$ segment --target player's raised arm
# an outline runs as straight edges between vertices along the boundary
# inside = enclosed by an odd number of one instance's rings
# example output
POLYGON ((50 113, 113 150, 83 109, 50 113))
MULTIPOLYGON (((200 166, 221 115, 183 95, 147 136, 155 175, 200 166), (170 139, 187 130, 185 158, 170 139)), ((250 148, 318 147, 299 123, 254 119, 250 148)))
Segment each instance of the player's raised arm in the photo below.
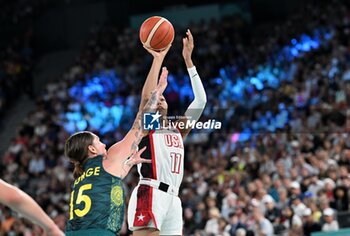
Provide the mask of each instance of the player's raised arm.
POLYGON ((132 165, 144 162, 149 162, 149 160, 140 159, 140 155, 144 149, 137 153, 138 145, 142 139, 147 133, 142 126, 142 121, 143 113, 148 112, 156 112, 159 97, 162 95, 167 85, 167 81, 168 71, 164 66, 157 86, 155 90, 151 92, 151 96, 144 107, 138 111, 138 112, 131 129, 124 138, 124 139, 112 146, 108 151, 108 157, 116 158, 118 163, 122 162, 128 165, 128 167, 132 167, 132 165), (124 162, 130 157, 131 155, 131 160, 128 160, 128 162, 124 162))
MULTIPOLYGON (((197 121, 200 117, 205 107, 207 100, 206 94, 202 83, 195 66, 194 65, 192 59, 192 54, 194 47, 194 40, 189 28, 186 33, 186 37, 183 40, 183 49, 182 53, 189 75, 194 95, 194 99, 187 109, 185 115, 189 120, 193 121, 193 120, 197 121)), ((190 126, 186 128, 180 130, 182 137, 185 138, 191 130, 190 126)), ((186 118, 184 118, 179 120, 186 123, 186 118)))
POLYGON ((171 43, 169 46, 162 51, 158 52, 148 48, 145 45, 144 47, 153 57, 153 61, 149 72, 143 87, 141 96, 141 100, 140 104, 139 109, 142 109, 150 98, 151 97, 151 93, 157 86, 157 82, 162 63, 171 46, 171 43))
POLYGON ((64 235, 54 223, 49 216, 48 217, 40 207, 31 197, 21 190, 1 180, 0 181, 0 203, 4 204, 14 210, 18 212, 28 219, 42 227, 48 234, 50 236, 62 236, 64 235))

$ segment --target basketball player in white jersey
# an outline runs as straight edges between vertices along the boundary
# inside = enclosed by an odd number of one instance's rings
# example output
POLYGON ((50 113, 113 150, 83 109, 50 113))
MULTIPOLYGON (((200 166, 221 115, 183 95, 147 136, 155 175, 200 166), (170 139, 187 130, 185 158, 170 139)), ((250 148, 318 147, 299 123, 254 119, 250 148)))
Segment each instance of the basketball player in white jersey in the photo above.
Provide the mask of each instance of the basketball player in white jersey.
MULTIPOLYGON (((182 235, 183 229, 182 210, 181 201, 178 195, 183 176, 184 168, 184 147, 183 140, 190 131, 190 128, 169 130, 161 127, 161 129, 150 131, 148 135, 143 138, 138 148, 140 149, 147 145, 147 150, 143 153, 143 158, 152 160, 152 164, 146 164, 138 165, 138 169, 140 176, 140 181, 133 191, 129 202, 128 213, 128 219, 129 229, 133 231, 133 236, 139 236, 178 235, 182 235)), ((206 104, 206 94, 200 78, 192 61, 192 52, 194 47, 193 36, 188 29, 186 33, 187 37, 183 38, 183 49, 182 54, 185 61, 190 78, 194 95, 194 99, 186 111, 184 117, 190 117, 191 121, 198 120, 206 104)), ((156 52, 146 48, 154 57, 153 63, 142 91, 142 100, 147 101, 152 90, 156 87, 157 83, 158 74, 165 56, 169 48, 162 52, 156 52)), ((159 100, 157 112, 161 114, 161 125, 166 118, 167 110, 168 106, 163 96, 159 100)), ((181 122, 186 122, 187 118, 182 118, 181 122)), ((145 105, 141 103, 140 106, 145 105)))

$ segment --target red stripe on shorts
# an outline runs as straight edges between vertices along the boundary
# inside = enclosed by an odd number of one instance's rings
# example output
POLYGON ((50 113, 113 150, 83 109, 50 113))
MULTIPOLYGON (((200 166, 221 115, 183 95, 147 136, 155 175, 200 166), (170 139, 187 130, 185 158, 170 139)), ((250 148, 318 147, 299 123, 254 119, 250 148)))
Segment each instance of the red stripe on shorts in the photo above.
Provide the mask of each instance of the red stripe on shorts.
POLYGON ((152 205, 153 197, 152 199, 153 193, 153 188, 149 186, 145 185, 140 185, 138 188, 137 195, 137 199, 136 212, 134 218, 133 226, 136 227, 148 227, 151 219, 152 219, 156 228, 158 228, 157 225, 155 218, 152 211, 152 205))

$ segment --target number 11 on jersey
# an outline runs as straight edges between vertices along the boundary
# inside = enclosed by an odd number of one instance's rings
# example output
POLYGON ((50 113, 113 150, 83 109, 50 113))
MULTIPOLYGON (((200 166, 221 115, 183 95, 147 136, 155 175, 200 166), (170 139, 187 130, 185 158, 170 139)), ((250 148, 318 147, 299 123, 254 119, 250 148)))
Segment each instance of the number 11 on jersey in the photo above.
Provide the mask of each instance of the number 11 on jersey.
POLYGON ((180 174, 180 170, 182 161, 182 155, 180 153, 176 153, 172 152, 170 153, 171 161, 171 172, 176 174, 180 174))

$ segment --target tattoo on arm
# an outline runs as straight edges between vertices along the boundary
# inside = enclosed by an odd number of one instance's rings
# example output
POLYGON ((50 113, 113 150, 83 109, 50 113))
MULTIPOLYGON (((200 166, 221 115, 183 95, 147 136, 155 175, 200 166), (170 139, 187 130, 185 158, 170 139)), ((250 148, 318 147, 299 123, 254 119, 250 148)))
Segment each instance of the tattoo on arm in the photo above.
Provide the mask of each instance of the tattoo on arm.
POLYGON ((133 165, 134 164, 130 163, 130 157, 132 156, 129 156, 127 160, 126 160, 124 164, 128 166, 127 167, 131 168, 133 165))
POLYGON ((125 164, 122 167, 124 171, 120 176, 121 179, 123 179, 128 173, 131 168, 132 168, 133 164, 131 162, 130 164, 130 159, 133 154, 131 155, 127 158, 123 164, 125 164))
POLYGON ((144 108, 143 107, 144 112, 147 111, 152 111, 156 109, 157 101, 159 97, 159 93, 158 95, 157 91, 153 91, 151 94, 151 98, 149 100, 146 104, 144 108))
POLYGON ((148 101, 145 106, 142 110, 142 112, 139 111, 133 125, 132 129, 136 129, 137 130, 135 133, 135 139, 131 146, 131 153, 135 153, 137 150, 137 148, 143 136, 143 131, 141 123, 142 115, 145 112, 152 112, 156 110, 159 95, 156 90, 151 93, 151 97, 148 101))
POLYGON ((143 111, 139 111, 133 124, 132 129, 136 130, 135 134, 135 138, 130 148, 131 156, 128 157, 124 163, 123 167, 124 173, 119 177, 123 178, 125 177, 134 164, 130 162, 130 160, 135 153, 137 152, 138 146, 144 134, 144 131, 141 124, 142 114, 145 112, 154 112, 156 109, 159 96, 158 92, 155 90, 154 92, 153 90, 151 97, 147 102, 145 106, 142 110, 143 111))
POLYGON ((136 131, 135 134, 135 139, 131 146, 131 152, 134 153, 137 151, 138 144, 139 144, 142 138, 142 133, 140 131, 136 131))

